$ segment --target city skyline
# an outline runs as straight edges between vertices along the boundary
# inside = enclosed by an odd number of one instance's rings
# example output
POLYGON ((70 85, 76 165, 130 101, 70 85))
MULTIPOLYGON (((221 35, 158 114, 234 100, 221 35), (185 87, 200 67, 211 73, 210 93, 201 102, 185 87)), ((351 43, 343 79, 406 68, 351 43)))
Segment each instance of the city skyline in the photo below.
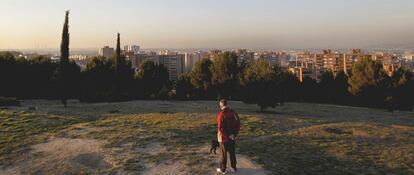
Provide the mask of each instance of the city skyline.
POLYGON ((199 2, 193 2, 188 0, 174 1, 157 0, 153 1, 133 1, 125 0, 117 2, 113 1, 67 1, 63 0, 55 1, 48 0, 42 1, 2 0, 0 8, 0 19, 6 27, 0 28, 0 49, 49 48, 59 48, 60 36, 63 15, 66 9, 71 11, 70 20, 71 48, 97 48, 105 45, 114 46, 116 33, 120 31, 123 45, 138 44, 145 48, 329 48, 344 48, 367 47, 390 45, 403 45, 411 48, 414 44, 414 12, 410 9, 414 2, 406 0, 389 1, 385 0, 367 0, 362 2, 355 0, 343 2, 338 1, 318 0, 310 2, 302 0, 289 1, 243 0, 239 1, 231 0, 223 2, 214 0, 199 2))

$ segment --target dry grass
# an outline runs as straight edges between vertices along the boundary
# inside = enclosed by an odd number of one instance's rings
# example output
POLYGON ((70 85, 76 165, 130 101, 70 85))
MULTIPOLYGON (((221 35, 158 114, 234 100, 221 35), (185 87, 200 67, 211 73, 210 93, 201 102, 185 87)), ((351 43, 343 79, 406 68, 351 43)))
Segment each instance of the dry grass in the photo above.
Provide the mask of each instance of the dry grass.
MULTIPOLYGON (((103 141, 103 149, 107 150, 107 156, 111 157, 111 172, 144 172, 150 167, 156 165, 168 166, 180 161, 193 174, 209 174, 216 164, 217 157, 208 153, 206 148, 210 140, 215 138, 217 109, 216 102, 199 101, 195 102, 137 101, 132 102, 116 103, 82 104, 73 102, 68 109, 61 108, 56 102, 44 101, 26 101, 23 105, 0 113, 0 130, 8 132, 0 137, 0 163, 9 162, 34 144, 42 142, 50 135, 58 137, 95 139, 103 141), (17 112, 24 110, 28 106, 35 106, 39 109, 34 113, 17 112), (34 139, 30 139, 32 135, 39 136, 34 139)), ((258 107, 230 101, 231 106, 241 114, 242 128, 238 144, 238 152, 246 155, 260 164, 271 174, 414 174, 414 113, 404 112, 389 113, 383 110, 326 105, 290 103, 264 113, 257 112, 258 107)))
POLYGON ((4 110, 0 112, 0 165, 6 165, 10 164, 12 159, 18 156, 27 150, 29 146, 38 143, 44 142, 48 138, 46 134, 51 134, 61 130, 66 127, 80 121, 70 117, 64 117, 49 115, 45 115, 25 112, 7 111, 4 110))
POLYGON ((148 113, 150 114, 132 115, 126 115, 108 118, 103 120, 99 120, 89 123, 90 127, 102 128, 98 131, 94 131, 87 134, 87 137, 91 137, 97 139, 104 139, 108 142, 104 147, 111 148, 120 148, 125 152, 129 152, 131 156, 121 168, 125 171, 138 169, 146 164, 154 164, 171 163, 179 161, 183 162, 189 167, 188 171, 195 172, 198 174, 204 174, 208 172, 208 166, 212 166, 211 156, 206 152, 200 152, 200 146, 208 145, 208 141, 215 137, 214 128, 215 116, 206 116, 205 114, 193 113, 169 113, 165 114, 157 113, 148 113), (197 166, 201 161, 207 167, 197 166), (159 146, 154 148, 153 143, 159 143, 159 146))

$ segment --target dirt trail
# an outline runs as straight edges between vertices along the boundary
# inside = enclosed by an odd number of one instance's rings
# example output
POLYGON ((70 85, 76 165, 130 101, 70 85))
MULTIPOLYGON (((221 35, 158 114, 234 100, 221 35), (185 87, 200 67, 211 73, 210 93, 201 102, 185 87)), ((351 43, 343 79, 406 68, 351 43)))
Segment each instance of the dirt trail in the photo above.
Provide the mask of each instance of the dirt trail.
POLYGON ((170 163, 154 164, 149 166, 142 174, 147 175, 182 175, 191 174, 188 172, 188 168, 181 162, 173 162, 175 163, 170 163))
POLYGON ((0 168, 0 175, 5 174, 61 174, 70 172, 73 173, 80 173, 86 169, 92 170, 105 169, 109 169, 111 166, 102 154, 101 143, 96 140, 90 139, 80 139, 58 138, 51 138, 48 142, 35 145, 32 146, 30 152, 22 156, 15 164, 12 168, 1 170, 0 168))
MULTIPOLYGON (((231 173, 229 174, 244 175, 266 175, 267 173, 268 172, 255 162, 253 161, 247 156, 240 154, 236 153, 238 172, 236 173, 231 173)), ((216 171, 219 165, 220 157, 220 151, 221 150, 217 149, 217 154, 209 154, 210 158, 215 160, 212 162, 215 162, 215 166, 211 167, 212 173, 213 175, 217 174, 216 171)), ((210 147, 205 146, 201 148, 200 147, 200 152, 209 152, 210 147)), ((230 161, 228 157, 228 160, 227 167, 230 167, 230 161)))
POLYGON ((254 162, 250 160, 247 156, 241 155, 237 155, 237 160, 238 172, 235 174, 240 175, 265 175, 266 173, 264 169, 263 169, 258 165, 254 162))
MULTIPOLYGON (((183 162, 176 162, 172 163, 164 163, 156 165, 153 165, 144 171, 143 174, 148 175, 184 175, 191 174, 191 172, 188 172, 188 168, 185 166, 183 162)), ((239 168, 237 173, 229 173, 227 174, 242 175, 266 175, 266 171, 247 157, 243 155, 237 155, 238 165, 239 168)), ((216 167, 211 167, 211 174, 213 175, 217 174, 216 171, 216 167)), ((229 164, 231 162, 228 162, 228 166, 229 164)), ((218 160, 218 156, 217 159, 218 160)))
MULTIPOLYGON (((96 173, 98 174, 111 172, 110 170, 114 168, 112 164, 112 160, 108 159, 107 153, 101 148, 102 144, 99 140, 87 139, 52 138, 47 142, 31 146, 30 152, 23 156, 17 161, 13 167, 3 170, 0 169, 0 175, 13 174, 66 174, 64 173, 80 174, 84 172, 96 173)), ((168 161, 160 164, 148 164, 142 174, 149 175, 179 175, 192 174, 188 172, 190 168, 186 166, 184 162, 181 161, 175 162, 168 161)), ((245 175, 265 175, 266 171, 246 156, 238 154, 237 156, 239 172, 230 174, 245 175)), ((209 156, 216 160, 216 164, 218 166, 219 156, 218 154, 209 156)), ((212 166, 211 169, 211 174, 216 174, 216 166, 212 166)), ((151 147, 162 152, 163 149, 157 147, 155 143, 151 147)), ((206 151, 207 147, 201 150, 206 151)), ((227 165, 231 165, 229 161, 227 165)), ((147 150, 141 150, 146 152, 147 150)))
MULTIPOLYGON (((236 173, 229 173, 227 174, 244 175, 265 175, 267 174, 265 170, 259 165, 248 158, 247 156, 243 155, 237 154, 237 162, 238 172, 236 173)), ((219 165, 219 156, 217 156, 217 160, 216 164, 219 165)), ((230 166, 230 162, 228 159, 227 167, 229 168, 230 166)), ((214 172, 216 172, 217 167, 213 167, 214 172)), ((214 173, 212 174, 216 174, 218 173, 214 173)))

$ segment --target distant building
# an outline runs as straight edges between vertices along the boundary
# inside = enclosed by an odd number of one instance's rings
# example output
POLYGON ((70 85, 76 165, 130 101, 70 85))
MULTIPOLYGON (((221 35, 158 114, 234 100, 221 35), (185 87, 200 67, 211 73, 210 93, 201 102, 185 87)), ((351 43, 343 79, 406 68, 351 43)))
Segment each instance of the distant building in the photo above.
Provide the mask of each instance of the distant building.
POLYGON ((131 52, 135 54, 138 54, 140 51, 140 46, 136 45, 125 45, 124 47, 124 51, 127 52, 131 52))
POLYGON ((130 61, 131 63, 132 68, 136 68, 137 67, 138 55, 131 51, 128 52, 124 51, 123 54, 125 57, 125 59, 130 61))
POLYGON ((104 47, 99 49, 99 56, 102 56, 106 58, 110 58, 114 52, 114 48, 110 48, 109 46, 104 46, 104 47))
POLYGON ((181 76, 185 71, 185 55, 183 54, 162 55, 152 54, 137 54, 133 56, 135 57, 130 57, 131 63, 133 68, 139 68, 139 66, 142 62, 147 61, 151 61, 155 63, 156 64, 161 64, 167 68, 169 75, 169 79, 172 81, 176 81, 180 75, 181 76))
POLYGON ((141 54, 136 54, 130 55, 126 54, 127 59, 129 59, 133 68, 139 68, 139 66, 142 62, 147 61, 151 61, 155 63, 158 63, 159 57, 158 55, 150 53, 146 54, 139 53, 141 54))
POLYGON ((302 67, 297 67, 295 68, 289 68, 290 73, 294 75, 298 78, 300 82, 303 82, 303 78, 308 77, 312 78, 313 79, 317 80, 317 76, 318 76, 316 71, 315 70, 315 69, 308 68, 302 67))
POLYGON ((191 53, 184 53, 184 72, 190 72, 192 70, 193 56, 191 53))
POLYGON ((59 56, 55 56, 57 55, 53 56, 50 57, 52 62, 57 62, 62 58, 59 56))
POLYGON ((180 75, 181 76, 184 72, 184 54, 176 54, 172 55, 159 55, 158 63, 161 64, 163 64, 167 69, 169 73, 169 79, 173 81, 176 81, 180 75))
POLYGON ((185 53, 184 56, 184 72, 189 72, 193 70, 195 66, 195 64, 201 60, 202 59, 208 56, 208 53, 199 51, 197 52, 189 53, 185 53))
POLYGON ((405 60, 410 62, 413 61, 414 55, 410 52, 405 52, 403 57, 405 60))

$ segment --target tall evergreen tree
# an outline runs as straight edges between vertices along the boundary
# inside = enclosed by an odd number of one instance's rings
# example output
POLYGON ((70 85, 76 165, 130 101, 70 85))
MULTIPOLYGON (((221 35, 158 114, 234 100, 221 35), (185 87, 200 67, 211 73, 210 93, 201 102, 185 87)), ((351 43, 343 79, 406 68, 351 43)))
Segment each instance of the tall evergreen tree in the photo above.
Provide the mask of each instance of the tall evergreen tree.
POLYGON ((80 71, 80 67, 74 62, 69 60, 69 11, 66 11, 65 20, 62 33, 61 50, 61 58, 58 66, 53 75, 51 80, 52 86, 55 91, 56 95, 62 102, 65 108, 67 104, 67 99, 72 97, 77 98, 79 94, 77 92, 79 85, 80 71))
POLYGON ((131 67, 131 62, 126 60, 124 55, 121 54, 121 50, 120 35, 121 34, 117 33, 117 42, 115 54, 112 59, 114 63, 115 80, 113 82, 113 91, 112 93, 113 97, 112 101, 122 101, 131 99, 131 94, 132 88, 131 84, 133 84, 134 73, 131 67))
POLYGON ((115 70, 117 73, 122 69, 123 59, 121 56, 121 52, 120 39, 120 33, 118 33, 117 36, 117 43, 116 47, 115 60, 115 70))
POLYGON ((68 84, 68 75, 67 71, 69 63, 69 11, 65 11, 65 19, 63 27, 61 44, 60 49, 61 55, 60 64, 58 68, 55 73, 54 78, 56 85, 58 96, 65 108, 67 105, 67 99, 69 95, 66 88, 68 84))
POLYGON ((69 63, 69 45, 70 41, 69 36, 69 11, 66 11, 64 24, 62 33, 62 37, 60 49, 61 55, 61 62, 60 66, 63 68, 65 65, 69 63))

